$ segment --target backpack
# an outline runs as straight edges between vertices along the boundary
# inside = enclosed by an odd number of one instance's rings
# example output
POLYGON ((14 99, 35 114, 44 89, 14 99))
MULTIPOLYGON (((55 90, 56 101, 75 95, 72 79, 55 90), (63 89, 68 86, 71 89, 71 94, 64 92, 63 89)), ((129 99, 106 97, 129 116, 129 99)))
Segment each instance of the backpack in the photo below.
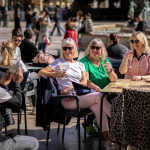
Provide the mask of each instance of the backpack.
POLYGON ((35 58, 34 56, 34 61, 33 59, 34 63, 40 63, 49 64, 53 62, 54 60, 55 62, 55 60, 52 55, 51 55, 47 53, 44 54, 43 51, 39 51, 39 52, 36 56, 35 58))

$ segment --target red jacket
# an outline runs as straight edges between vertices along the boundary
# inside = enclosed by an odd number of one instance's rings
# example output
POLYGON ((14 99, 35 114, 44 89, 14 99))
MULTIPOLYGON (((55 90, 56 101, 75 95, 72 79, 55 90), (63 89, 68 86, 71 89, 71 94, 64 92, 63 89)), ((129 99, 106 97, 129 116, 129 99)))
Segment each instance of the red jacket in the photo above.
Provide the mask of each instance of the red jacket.
POLYGON ((76 31, 68 30, 66 30, 65 34, 64 39, 68 38, 72 38, 75 42, 76 43, 76 47, 78 47, 77 38, 77 36, 76 31))

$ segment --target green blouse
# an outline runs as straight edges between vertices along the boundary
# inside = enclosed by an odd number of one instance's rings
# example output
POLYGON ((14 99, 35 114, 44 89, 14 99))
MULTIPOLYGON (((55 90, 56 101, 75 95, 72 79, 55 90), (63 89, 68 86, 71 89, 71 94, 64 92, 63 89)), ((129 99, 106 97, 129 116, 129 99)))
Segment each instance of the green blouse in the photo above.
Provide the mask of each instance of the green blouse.
MULTIPOLYGON (((102 60, 100 57, 100 65, 101 66, 97 67, 89 61, 88 56, 88 55, 84 57, 80 60, 80 62, 84 63, 86 71, 87 72, 89 73, 89 80, 98 86, 102 89, 107 85, 110 83, 110 82, 107 72, 105 68, 102 64, 102 60)), ((106 58, 107 62, 109 62, 111 67, 112 67, 112 65, 108 59, 107 60, 106 58)))

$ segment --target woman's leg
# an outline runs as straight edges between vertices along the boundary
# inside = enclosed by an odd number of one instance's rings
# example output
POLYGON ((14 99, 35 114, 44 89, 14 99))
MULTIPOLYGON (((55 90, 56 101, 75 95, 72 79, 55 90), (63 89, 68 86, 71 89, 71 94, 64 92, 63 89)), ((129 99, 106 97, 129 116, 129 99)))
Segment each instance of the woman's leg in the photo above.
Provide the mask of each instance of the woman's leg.
MULTIPOLYGON (((80 108, 83 109, 87 108, 91 109, 94 113, 96 117, 98 125, 99 127, 100 117, 100 103, 102 94, 98 92, 93 92, 95 93, 91 93, 86 95, 80 96, 80 102, 79 100, 80 106, 80 108)), ((102 127, 102 131, 107 131, 109 130, 108 126, 108 122, 107 120, 106 113, 110 118, 110 106, 109 102, 105 99, 104 98, 103 107, 103 114, 102 127)), ((62 106, 66 109, 72 110, 77 108, 76 104, 76 100, 67 102, 62 100, 62 106)))
POLYGON ((27 136, 18 136, 14 137, 2 142, 0 142, 0 150, 28 150, 26 149, 30 150, 28 149, 33 150, 37 150, 39 146, 39 143, 37 139, 33 137, 27 136))

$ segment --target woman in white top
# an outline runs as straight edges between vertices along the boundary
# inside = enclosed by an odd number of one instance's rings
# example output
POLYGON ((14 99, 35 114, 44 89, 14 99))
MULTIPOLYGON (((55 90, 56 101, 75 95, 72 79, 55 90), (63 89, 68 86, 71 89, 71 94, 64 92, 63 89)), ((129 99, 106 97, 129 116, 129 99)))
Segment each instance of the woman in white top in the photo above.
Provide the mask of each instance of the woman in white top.
MULTIPOLYGON (((39 78, 42 75, 53 78, 56 78, 58 85, 59 90, 62 95, 73 94, 75 94, 75 91, 73 87, 72 82, 81 83, 79 84, 87 85, 87 80, 86 76, 85 67, 83 63, 75 61, 74 60, 73 58, 76 58, 78 55, 76 45, 73 39, 69 38, 63 40, 61 47, 61 59, 58 59, 51 63, 50 65, 43 69, 39 71, 38 76, 39 78)), ((81 109, 89 108, 95 115, 97 119, 98 125, 99 127, 100 119, 100 103, 102 94, 98 92, 93 92, 95 93, 91 93, 84 95, 80 96, 80 99, 79 104, 81 109)), ((106 149, 115 149, 109 140, 109 130, 107 118, 107 114, 110 118, 110 105, 109 103, 105 98, 104 103, 103 112, 102 129, 105 140, 105 145, 106 149)), ((77 108, 75 99, 70 99, 66 98, 61 101, 62 106, 66 109, 71 110, 73 110, 77 108)))

